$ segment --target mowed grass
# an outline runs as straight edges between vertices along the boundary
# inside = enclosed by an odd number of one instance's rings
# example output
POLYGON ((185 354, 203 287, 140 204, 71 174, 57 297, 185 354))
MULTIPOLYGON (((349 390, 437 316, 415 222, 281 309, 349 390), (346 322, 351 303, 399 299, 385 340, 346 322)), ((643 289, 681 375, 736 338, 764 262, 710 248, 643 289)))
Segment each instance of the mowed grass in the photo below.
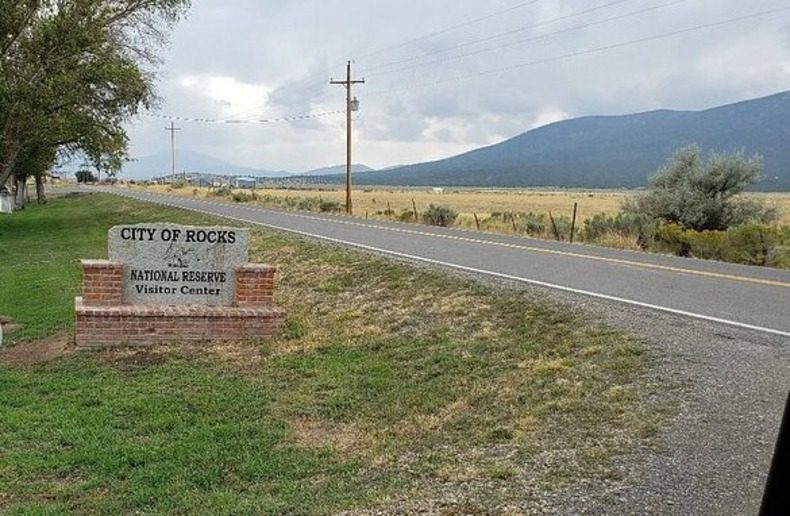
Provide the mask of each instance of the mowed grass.
MULTIPOLYGON (((666 407, 651 401, 656 387, 645 379, 651 359, 635 339, 523 291, 489 287, 472 280, 268 231, 254 230, 252 258, 279 266, 277 303, 289 312, 285 335, 272 341, 196 345, 67 354, 53 361, 26 366, 0 363, 0 510, 12 514, 105 513, 329 513, 346 510, 478 512, 507 509, 529 513, 547 491, 563 490, 587 478, 617 478, 611 459, 649 441, 666 416, 666 407)), ((216 219, 101 194, 60 200, 0 219, 2 293, 0 315, 12 317, 21 327, 13 336, 18 351, 35 339, 71 329, 74 294, 80 289, 78 259, 106 257, 106 231, 112 224, 160 220, 199 224, 222 223, 216 219)))

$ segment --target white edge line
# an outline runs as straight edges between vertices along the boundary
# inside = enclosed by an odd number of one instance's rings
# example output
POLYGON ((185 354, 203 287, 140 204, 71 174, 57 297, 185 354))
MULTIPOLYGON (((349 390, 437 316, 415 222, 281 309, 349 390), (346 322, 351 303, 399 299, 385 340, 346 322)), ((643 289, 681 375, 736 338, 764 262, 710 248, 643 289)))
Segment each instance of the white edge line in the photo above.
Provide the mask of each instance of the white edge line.
POLYGON ((455 269, 543 287, 605 300, 616 302, 663 312, 721 324, 790 338, 790 332, 783 331, 681 310, 619 297, 526 278, 442 261, 394 251, 317 234, 237 217, 183 206, 173 203, 157 201, 129 195, 116 194, 112 192, 105 192, 172 207, 247 223, 327 241, 378 253, 455 269))

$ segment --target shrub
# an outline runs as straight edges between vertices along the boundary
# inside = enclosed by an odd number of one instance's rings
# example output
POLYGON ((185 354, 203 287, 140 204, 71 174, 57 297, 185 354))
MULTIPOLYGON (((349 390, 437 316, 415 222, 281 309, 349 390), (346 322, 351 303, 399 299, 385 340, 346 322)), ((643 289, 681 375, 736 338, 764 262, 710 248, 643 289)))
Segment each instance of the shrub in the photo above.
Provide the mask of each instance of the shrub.
POLYGON ((790 267, 790 228, 778 228, 760 224, 743 225, 724 231, 706 231, 684 230, 676 224, 666 224, 659 227, 656 237, 657 248, 670 251, 681 256, 692 256, 705 259, 713 259, 744 264, 783 267, 790 267))
MULTIPOLYGON (((727 232, 730 242, 730 254, 729 259, 736 262, 757 265, 778 265, 781 261, 780 256, 782 252, 783 236, 782 231, 773 227, 755 224, 736 227, 727 232)), ((790 238, 785 242, 790 245, 790 238)))
POLYGON ((514 218, 516 222, 516 228, 518 232, 528 234, 532 236, 540 236, 544 234, 546 230, 545 215, 543 214, 537 214, 531 212, 527 213, 518 213, 514 218))
POLYGON ((227 186, 222 186, 215 189, 211 189, 209 193, 210 195, 220 197, 227 197, 231 196, 233 192, 231 188, 227 186))
POLYGON ((623 234, 615 232, 611 232, 601 235, 596 241, 596 243, 602 246, 611 248, 640 251, 645 249, 640 244, 637 237, 630 234, 623 234))
POLYGON ((399 222, 407 222, 411 223, 416 222, 415 214, 413 210, 404 209, 401 213, 397 218, 399 222))
POLYGON ((325 200, 319 199, 319 205, 318 207, 320 212, 329 213, 335 213, 342 212, 344 208, 342 204, 337 201, 325 200))
POLYGON ((458 215, 455 211, 448 207, 430 204, 427 210, 423 213, 423 220, 425 223, 430 225, 447 227, 453 225, 458 215))
POLYGON ((762 169, 762 158, 758 156, 747 158, 741 153, 729 154, 714 154, 705 162, 700 156, 700 148, 692 146, 682 149, 650 179, 648 193, 626 203, 624 210, 630 213, 640 214, 669 223, 677 224, 686 229, 703 230, 725 230, 730 227, 751 223, 767 223, 775 219, 776 212, 760 203, 735 197, 759 179, 762 169))
POLYGON ((684 233, 684 238, 687 243, 690 255, 697 258, 727 261, 731 253, 730 244, 727 232, 707 230, 703 231, 686 230, 684 233))
POLYGON ((645 250, 651 247, 655 240, 658 223, 647 216, 633 213, 622 212, 613 217, 602 213, 584 221, 583 237, 585 241, 601 243, 605 240, 612 241, 630 242, 635 241, 639 248, 645 250))
POLYGON ((296 209, 303 211, 319 211, 320 200, 313 198, 296 198, 296 209))
POLYGON ((678 256, 690 256, 690 249, 688 243, 685 238, 684 230, 677 224, 672 223, 660 225, 656 233, 656 240, 660 250, 668 251, 678 256))
POLYGON ((502 213, 498 212, 494 212, 487 217, 480 220, 480 226, 482 231, 506 232, 513 227, 509 219, 506 224, 502 213))
POLYGON ((183 178, 179 178, 171 183, 172 188, 175 189, 182 189, 188 185, 188 182, 183 178))
POLYGON ((253 201, 258 199, 257 195, 253 192, 249 193, 243 192, 234 192, 230 195, 233 202, 248 202, 253 201))
POLYGON ((508 231, 515 230, 516 233, 523 234, 528 234, 532 236, 540 236, 544 235, 546 228, 545 215, 532 213, 514 212, 492 212, 489 217, 481 221, 481 229, 499 231, 508 231))

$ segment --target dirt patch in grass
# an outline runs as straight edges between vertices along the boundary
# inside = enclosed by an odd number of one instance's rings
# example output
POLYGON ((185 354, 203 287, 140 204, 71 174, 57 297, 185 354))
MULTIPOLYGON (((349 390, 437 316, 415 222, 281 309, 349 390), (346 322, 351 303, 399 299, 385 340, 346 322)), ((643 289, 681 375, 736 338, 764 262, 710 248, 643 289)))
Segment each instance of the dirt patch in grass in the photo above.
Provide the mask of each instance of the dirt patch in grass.
POLYGON ((44 339, 32 341, 26 341, 7 348, 0 348, 0 364, 14 366, 29 366, 49 362, 73 351, 73 347, 70 342, 70 335, 61 332, 60 334, 44 339))
POLYGON ((121 371, 130 372, 160 365, 172 358, 177 358, 198 361, 207 361, 216 366, 223 366, 238 373, 254 374, 258 371, 262 358, 261 343, 253 341, 245 342, 230 342, 221 342, 187 343, 130 348, 108 349, 86 352, 95 354, 100 362, 121 371))
POLYGON ((287 444, 307 448, 322 448, 327 447, 346 455, 360 455, 373 446, 373 435, 355 426, 317 419, 306 416, 301 416, 293 419, 290 423, 290 435, 287 444))

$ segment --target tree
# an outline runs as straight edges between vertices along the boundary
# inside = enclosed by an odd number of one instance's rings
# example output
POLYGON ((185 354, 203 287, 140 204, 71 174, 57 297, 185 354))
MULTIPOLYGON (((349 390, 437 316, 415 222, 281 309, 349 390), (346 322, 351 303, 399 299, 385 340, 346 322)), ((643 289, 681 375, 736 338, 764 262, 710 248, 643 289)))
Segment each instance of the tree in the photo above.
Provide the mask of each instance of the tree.
POLYGON ((35 140, 25 147, 19 154, 17 158, 15 170, 16 209, 24 209, 27 197, 27 182, 30 175, 35 178, 37 199, 40 205, 46 202, 46 197, 44 189, 44 179, 54 162, 56 157, 56 150, 49 146, 43 144, 39 141, 35 140))
POLYGON ((167 29, 178 20, 189 4, 188 0, 33 0, 23 3, 16 0, 0 0, 0 188, 13 176, 19 185, 29 177, 44 175, 56 158, 81 153, 89 159, 94 167, 111 173, 119 169, 126 152, 127 138, 122 124, 142 107, 149 107, 155 101, 153 68, 158 63, 155 52, 165 40, 167 29))
POLYGON ((75 175, 78 183, 91 183, 96 181, 96 177, 93 175, 91 171, 82 169, 84 170, 77 171, 75 175))
POLYGON ((730 227, 752 222, 769 223, 776 215, 774 211, 755 201, 737 198, 745 189, 759 180, 762 170, 762 158, 757 155, 747 159, 741 151, 731 154, 712 154, 708 160, 702 160, 699 147, 693 146, 680 149, 650 180, 647 194, 626 203, 625 211, 647 215, 653 218, 699 231, 708 230, 725 230, 730 227))

